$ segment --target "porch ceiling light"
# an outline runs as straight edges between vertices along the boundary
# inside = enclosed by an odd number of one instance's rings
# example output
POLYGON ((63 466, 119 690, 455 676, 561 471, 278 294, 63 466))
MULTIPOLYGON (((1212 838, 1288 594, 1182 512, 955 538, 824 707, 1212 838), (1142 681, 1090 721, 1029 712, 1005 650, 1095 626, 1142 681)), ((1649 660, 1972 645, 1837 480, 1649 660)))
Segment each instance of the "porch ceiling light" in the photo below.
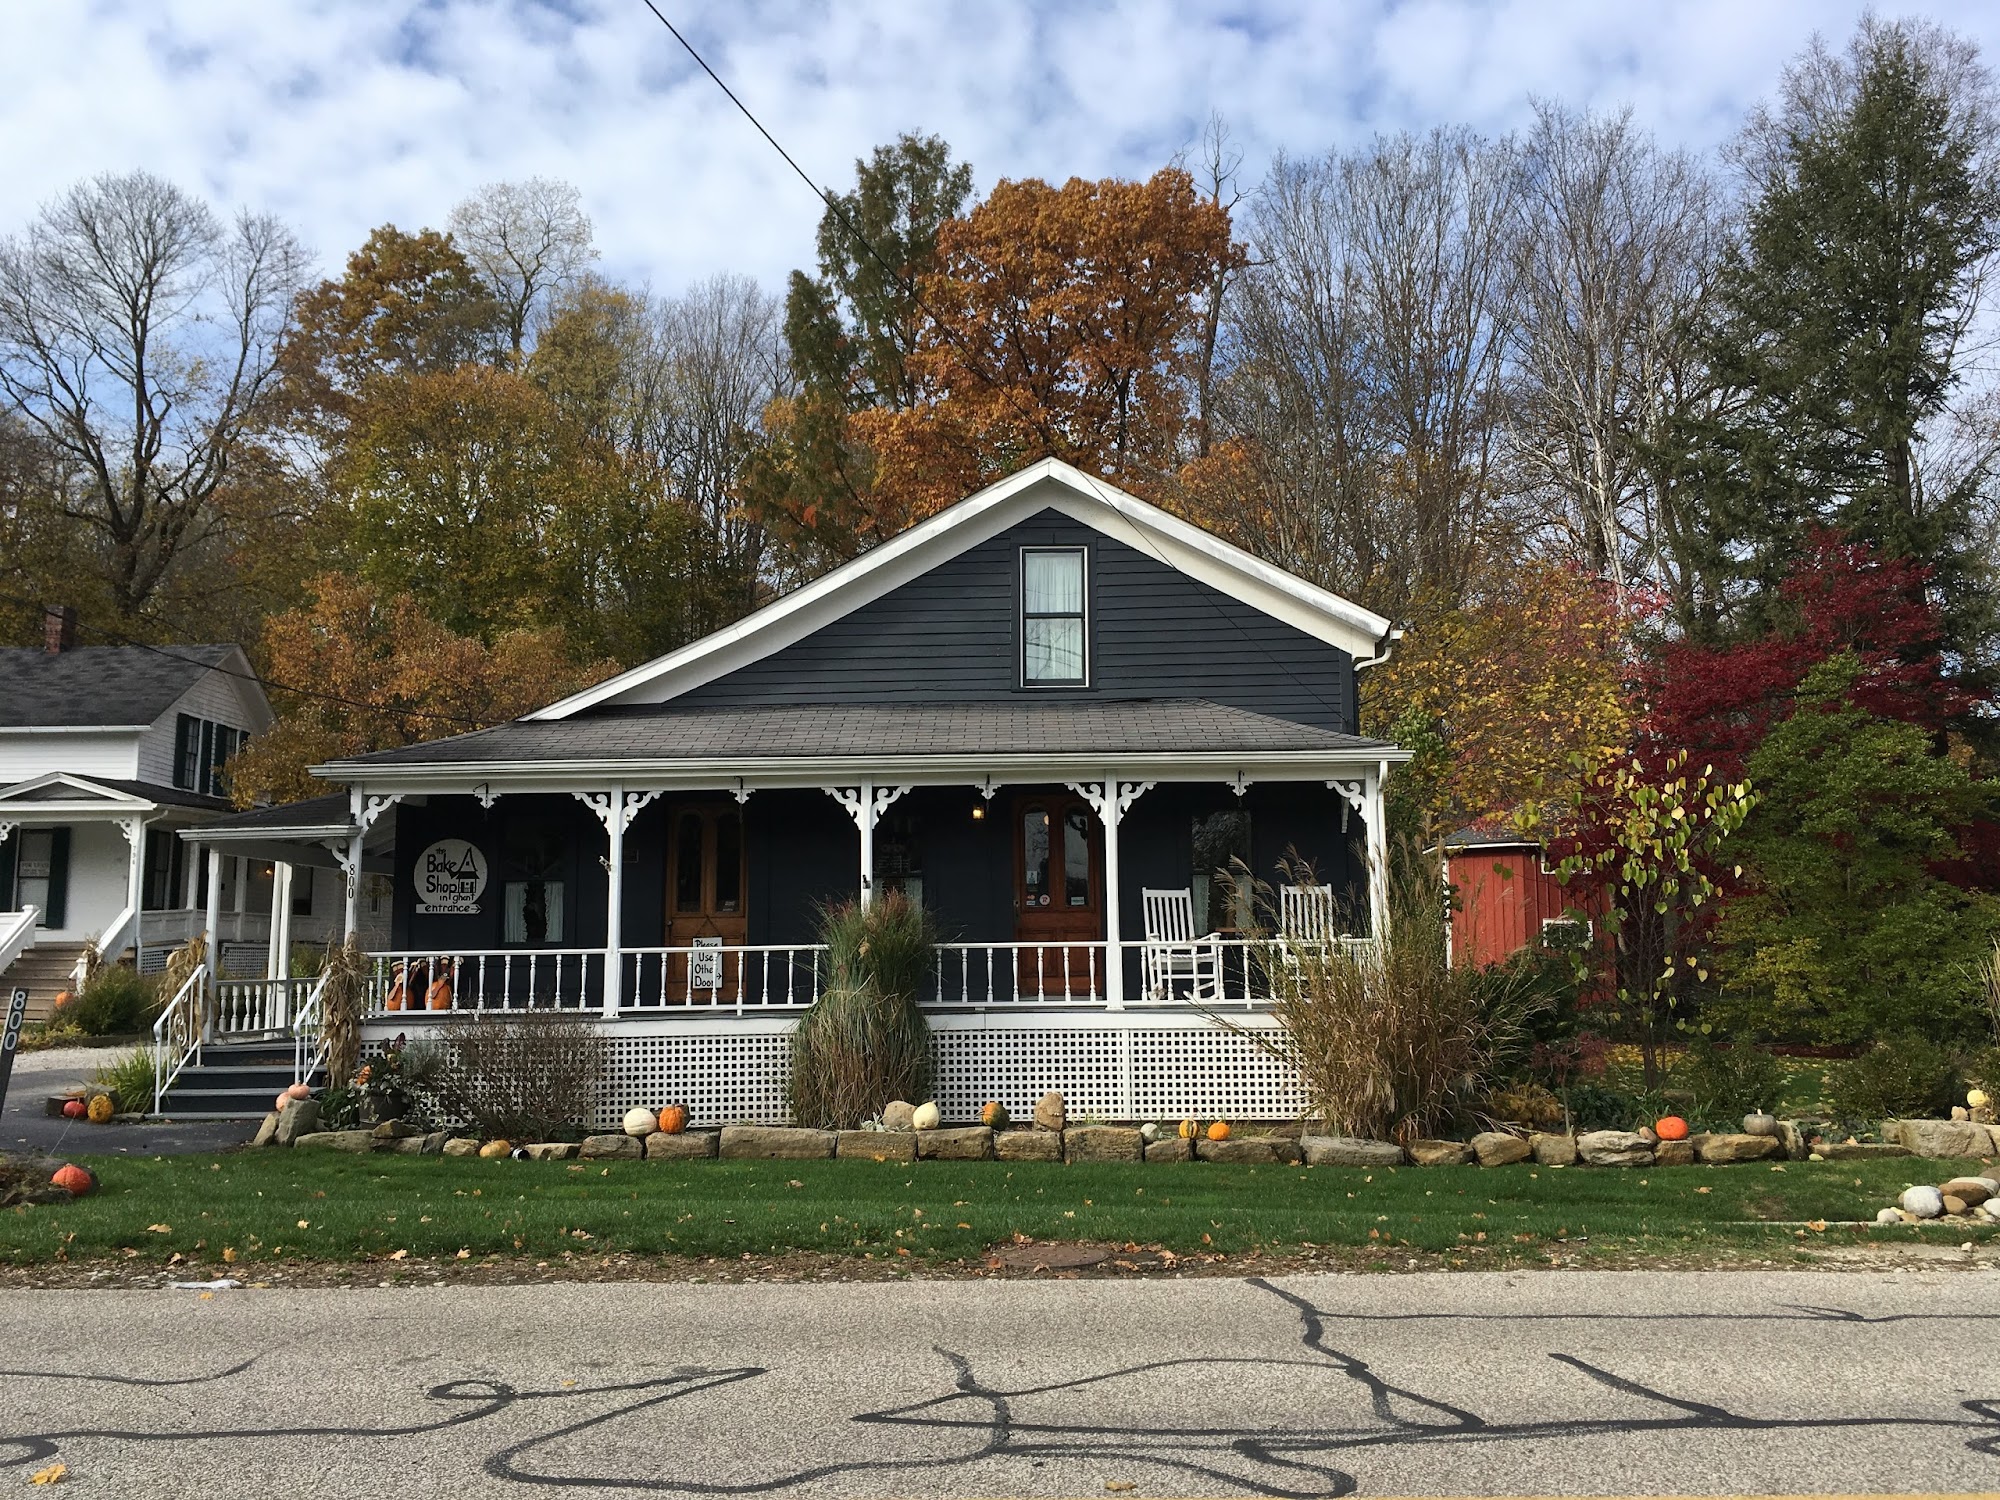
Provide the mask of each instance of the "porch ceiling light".
POLYGON ((986 810, 983 802, 974 804, 971 810, 971 816, 974 821, 983 821, 986 815, 986 810))

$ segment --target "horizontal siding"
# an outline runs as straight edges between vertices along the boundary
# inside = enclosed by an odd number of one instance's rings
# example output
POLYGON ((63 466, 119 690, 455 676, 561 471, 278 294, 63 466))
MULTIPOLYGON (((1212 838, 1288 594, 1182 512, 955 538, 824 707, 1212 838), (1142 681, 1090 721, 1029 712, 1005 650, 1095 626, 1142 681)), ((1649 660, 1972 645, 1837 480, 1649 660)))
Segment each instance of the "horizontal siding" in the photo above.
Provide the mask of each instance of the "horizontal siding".
POLYGON ((249 733, 257 727, 244 701, 245 689, 240 680, 223 671, 209 670, 141 735, 138 750, 138 779, 164 786, 173 785, 177 717, 182 713, 249 733))
POLYGON ((677 698, 686 706, 735 706, 779 703, 976 701, 1004 697, 1197 697, 1331 730, 1354 732, 1352 659, 1346 653, 1181 573, 1155 557, 1050 510, 962 554, 793 645, 677 698), (1090 553, 1092 683, 1085 689, 1022 689, 1017 683, 1016 589, 1019 547, 1082 544, 1090 553))

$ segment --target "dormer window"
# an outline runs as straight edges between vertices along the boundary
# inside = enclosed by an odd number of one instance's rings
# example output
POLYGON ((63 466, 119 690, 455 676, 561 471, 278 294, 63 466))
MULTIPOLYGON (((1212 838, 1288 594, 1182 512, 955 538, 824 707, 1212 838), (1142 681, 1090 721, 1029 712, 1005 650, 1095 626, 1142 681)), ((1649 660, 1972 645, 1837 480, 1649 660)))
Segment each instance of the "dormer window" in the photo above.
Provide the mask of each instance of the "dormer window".
POLYGON ((1087 633, 1086 549, 1080 547, 1021 549, 1021 598, 1022 682, 1028 686, 1080 686, 1088 682, 1087 633))

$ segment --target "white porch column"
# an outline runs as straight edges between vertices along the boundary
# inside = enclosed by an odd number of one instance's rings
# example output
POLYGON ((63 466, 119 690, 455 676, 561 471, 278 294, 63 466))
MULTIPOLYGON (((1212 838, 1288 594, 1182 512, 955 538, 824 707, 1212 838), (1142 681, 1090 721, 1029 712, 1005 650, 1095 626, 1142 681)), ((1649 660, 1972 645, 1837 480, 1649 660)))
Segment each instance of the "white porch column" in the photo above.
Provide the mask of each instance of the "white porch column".
POLYGON ((1381 761, 1374 776, 1367 778, 1364 791, 1369 900, 1372 937, 1380 944, 1386 944, 1389 926, 1388 860, 1389 852, 1386 816, 1385 782, 1389 771, 1389 762, 1381 761))
POLYGON ((357 786, 350 793, 350 816, 355 828, 347 842, 344 856, 336 846, 334 851, 341 866, 345 881, 344 938, 351 942, 358 934, 360 884, 363 874, 364 844, 368 831, 381 815, 401 800, 402 793, 366 794, 357 786))
MULTIPOLYGON (((131 914, 135 971, 143 972, 144 934, 143 919, 143 884, 146 825, 143 818, 133 817, 120 820, 120 825, 129 847, 127 904, 131 914)), ((105 953, 107 962, 115 958, 115 954, 105 953)))
POLYGON ((609 1019, 618 1016, 622 1001, 622 944, 623 844, 625 832, 636 814, 662 794, 658 791, 628 793, 621 783, 614 783, 608 792, 594 793, 577 792, 573 794, 596 814, 606 830, 608 843, 607 876, 607 924, 604 954, 603 1014, 609 1019))
POLYGON ((830 787, 825 789, 853 818, 859 832, 859 903, 864 910, 873 903, 873 882, 874 830, 881 813, 908 790, 908 786, 879 786, 865 779, 858 787, 830 787))
POLYGON ((1124 1003, 1124 970, 1120 902, 1121 887, 1119 831, 1123 816, 1142 793, 1154 786, 1154 782, 1120 782, 1107 773, 1103 781, 1090 783, 1068 783, 1069 789, 1085 799, 1102 820, 1105 837, 1105 938, 1106 956, 1105 995, 1107 1010, 1122 1010, 1124 1003))
POLYGON ((276 980, 284 975, 279 961, 281 918, 285 866, 274 862, 272 875, 268 924, 266 980, 276 980))
POLYGON ((220 934, 222 854, 218 845, 208 844, 205 850, 207 869, 207 891, 204 929, 205 959, 212 980, 220 976, 220 934))

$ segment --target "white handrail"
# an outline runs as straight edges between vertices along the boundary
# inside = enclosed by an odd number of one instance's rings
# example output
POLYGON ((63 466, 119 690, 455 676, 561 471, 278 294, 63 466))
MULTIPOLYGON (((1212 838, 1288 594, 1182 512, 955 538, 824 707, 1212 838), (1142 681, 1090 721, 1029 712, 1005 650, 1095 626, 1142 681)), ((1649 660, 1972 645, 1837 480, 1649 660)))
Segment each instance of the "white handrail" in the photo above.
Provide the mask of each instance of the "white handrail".
POLYGON ((324 1062, 328 1052, 329 1041, 324 1028, 324 994, 329 974, 322 971, 304 1002, 296 1009, 291 1022, 294 1040, 295 1083, 306 1083, 324 1062))
POLYGON ((153 1114, 161 1114, 165 1093, 190 1060, 198 1060, 203 1042, 202 1002, 208 971, 205 963, 196 967, 162 1011, 153 1028, 154 1082, 153 1114))
MULTIPOLYGON (((99 934, 95 945, 102 960, 108 962, 115 961, 126 944, 126 932, 138 919, 138 913, 133 906, 126 905, 99 934)), ((72 974, 75 992, 80 994, 85 982, 85 956, 80 954, 72 974)))
POLYGON ((33 946, 36 940, 37 925, 41 914, 38 908, 29 903, 18 912, 0 914, 0 971, 5 971, 22 952, 33 946))

